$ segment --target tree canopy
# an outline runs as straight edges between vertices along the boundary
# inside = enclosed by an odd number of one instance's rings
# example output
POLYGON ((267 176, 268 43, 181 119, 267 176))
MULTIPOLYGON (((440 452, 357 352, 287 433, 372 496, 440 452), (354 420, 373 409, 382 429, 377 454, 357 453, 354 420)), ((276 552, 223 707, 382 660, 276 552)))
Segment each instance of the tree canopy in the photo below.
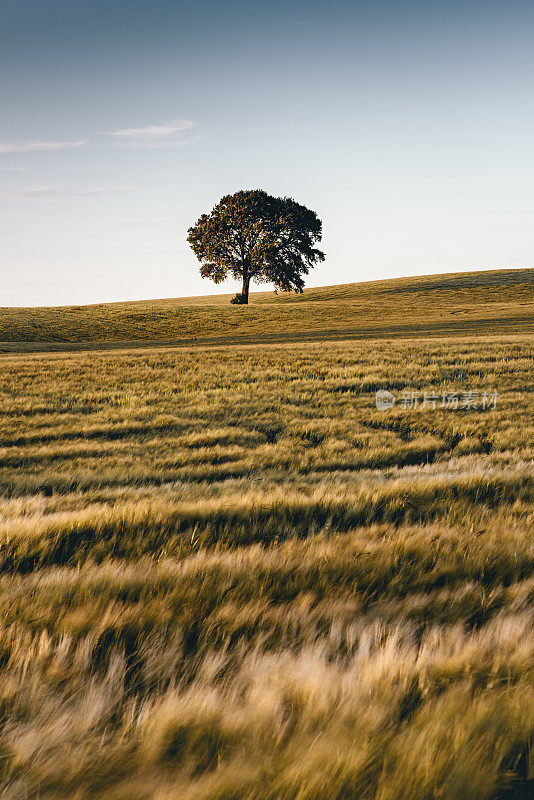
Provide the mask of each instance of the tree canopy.
POLYGON ((219 284, 230 275, 238 280, 242 280, 242 290, 232 302, 248 304, 250 282, 271 283, 279 290, 302 292, 304 285, 303 278, 316 263, 324 260, 324 253, 313 246, 321 239, 322 224, 315 213, 288 197, 278 198, 271 196, 262 190, 241 190, 232 195, 225 195, 208 214, 203 214, 194 226, 188 230, 188 242, 201 263, 200 274, 219 284))

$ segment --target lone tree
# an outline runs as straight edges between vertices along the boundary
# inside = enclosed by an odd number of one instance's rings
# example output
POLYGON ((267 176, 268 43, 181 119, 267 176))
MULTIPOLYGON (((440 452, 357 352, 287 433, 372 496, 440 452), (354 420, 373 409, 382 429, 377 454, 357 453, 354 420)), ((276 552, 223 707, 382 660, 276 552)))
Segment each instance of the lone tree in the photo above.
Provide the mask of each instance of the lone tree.
POLYGON ((272 282, 278 290, 302 292, 304 284, 303 278, 316 263, 324 260, 324 253, 313 246, 321 239, 322 225, 316 214, 288 197, 276 198, 261 190, 244 190, 223 197, 210 213, 202 215, 194 226, 188 230, 188 242, 201 263, 200 274, 220 284, 229 274, 238 280, 242 280, 242 291, 232 299, 232 303, 247 304, 251 279, 258 284, 272 282))

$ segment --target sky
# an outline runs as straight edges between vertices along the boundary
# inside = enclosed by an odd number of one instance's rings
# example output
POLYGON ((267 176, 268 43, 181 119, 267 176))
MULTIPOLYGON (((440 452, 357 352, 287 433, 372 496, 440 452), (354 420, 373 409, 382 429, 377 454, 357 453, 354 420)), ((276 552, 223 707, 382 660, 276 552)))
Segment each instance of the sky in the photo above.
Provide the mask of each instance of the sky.
POLYGON ((218 293, 238 289, 232 281, 219 287, 199 276, 199 264, 186 241, 187 229, 225 194, 258 187, 276 196, 289 196, 314 210, 322 220, 325 260, 308 275, 307 285, 314 286, 422 274, 533 265, 534 259, 534 3, 530 0, 371 0, 367 2, 258 0, 192 3, 175 0, 0 0, 0 306, 73 304, 218 293))

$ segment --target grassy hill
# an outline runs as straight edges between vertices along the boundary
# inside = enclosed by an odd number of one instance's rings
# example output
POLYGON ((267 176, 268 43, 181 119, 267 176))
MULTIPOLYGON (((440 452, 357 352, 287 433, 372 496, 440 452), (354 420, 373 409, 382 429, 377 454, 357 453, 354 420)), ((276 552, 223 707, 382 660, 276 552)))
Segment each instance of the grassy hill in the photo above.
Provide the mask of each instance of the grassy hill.
POLYGON ((503 270, 308 289, 302 296, 256 293, 249 308, 231 307, 228 296, 160 300, 55 309, 3 309, 2 350, 89 350, 101 352, 4 353, 0 362, 0 796, 14 800, 432 800, 525 800, 534 796, 534 421, 531 336, 533 326, 534 270, 503 270), (388 411, 376 408, 376 391, 392 391, 397 401, 388 411), (185 347, 150 346, 166 342, 195 342, 185 347))
POLYGON ((30 349, 57 349, 93 345, 136 343, 220 344, 244 341, 292 341, 321 339, 460 334, 524 333, 534 331, 534 269, 516 269, 416 277, 306 289, 302 295, 261 292, 253 293, 249 307, 230 306, 230 295, 178 298, 78 306, 33 308, 0 308, 0 348, 5 352, 30 349))

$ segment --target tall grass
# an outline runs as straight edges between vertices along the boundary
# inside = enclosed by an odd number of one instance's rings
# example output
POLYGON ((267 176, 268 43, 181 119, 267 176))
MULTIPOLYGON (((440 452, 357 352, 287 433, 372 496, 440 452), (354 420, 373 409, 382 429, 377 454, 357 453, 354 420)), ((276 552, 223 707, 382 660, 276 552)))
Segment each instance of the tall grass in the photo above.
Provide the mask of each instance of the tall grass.
POLYGON ((528 337, 487 340, 345 343, 60 355, 4 356, 0 366, 0 788, 9 800, 353 800, 507 800, 531 797, 534 783, 534 555, 532 353, 528 337), (393 408, 380 413, 374 403, 376 389, 404 391, 498 390, 496 409, 393 408))

